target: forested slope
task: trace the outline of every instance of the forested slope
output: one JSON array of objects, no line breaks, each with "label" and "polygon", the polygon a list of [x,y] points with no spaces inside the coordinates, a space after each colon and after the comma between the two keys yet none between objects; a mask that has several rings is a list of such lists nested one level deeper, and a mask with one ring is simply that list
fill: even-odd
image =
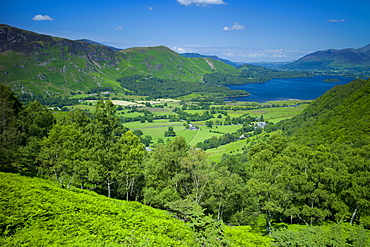
[{"label": "forested slope", "polygon": [[291,135],[298,141],[307,145],[330,144],[334,143],[341,144],[347,144],[357,147],[370,144],[370,80],[363,80],[359,79],[345,85],[338,85],[313,102],[305,109],[303,113],[290,120],[281,123],[282,130]]},{"label": "forested slope", "polygon": [[191,93],[198,93],[204,95],[213,95],[220,98],[227,96],[230,97],[241,96],[245,96],[250,94],[246,91],[240,90],[232,90],[226,87],[220,87],[210,84],[204,83],[190,82],[184,83],[183,81],[164,79],[155,78],[151,77],[149,78],[142,76],[125,76],[127,77],[119,78],[118,80],[124,88],[131,90],[136,94],[149,96],[153,98],[174,98],[190,94]]},{"label": "forested slope", "polygon": [[303,113],[278,125],[284,131],[275,133],[265,142],[261,142],[251,147],[248,154],[251,174],[251,178],[247,183],[251,189],[252,195],[259,196],[260,200],[256,203],[266,215],[268,232],[271,226],[270,220],[279,220],[285,222],[295,222],[312,225],[330,221],[335,222],[348,222],[352,224],[359,223],[368,228],[370,227],[370,154],[370,80],[356,80],[348,84],[335,87],[311,103]]},{"label": "forested slope", "polygon": [[250,64],[245,64],[237,68],[241,72],[237,74],[227,73],[229,74],[222,73],[218,73],[206,74],[203,78],[204,82],[213,85],[233,85],[237,84],[258,83],[262,83],[270,80],[274,78],[290,78],[309,77],[314,75],[308,72],[300,71],[280,71],[266,68]]}]

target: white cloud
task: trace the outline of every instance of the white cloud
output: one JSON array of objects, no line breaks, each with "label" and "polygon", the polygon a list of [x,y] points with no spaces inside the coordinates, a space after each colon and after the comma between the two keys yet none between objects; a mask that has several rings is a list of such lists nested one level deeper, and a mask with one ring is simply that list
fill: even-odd
[{"label": "white cloud", "polygon": [[285,58],[288,57],[284,54],[282,54],[287,52],[288,51],[281,49],[276,49],[268,50],[270,49],[266,49],[262,50],[257,50],[253,53],[249,53],[248,56],[250,58]]},{"label": "white cloud", "polygon": [[329,19],[331,20],[327,20],[327,22],[333,22],[331,23],[338,22],[343,22],[347,21],[344,19]]},{"label": "white cloud", "polygon": [[154,7],[149,7],[147,8],[151,11],[155,9]]},{"label": "white cloud", "polygon": [[284,50],[282,49],[276,49],[274,50],[264,50],[265,52],[272,53],[280,53]]},{"label": "white cloud", "polygon": [[174,47],[173,50],[179,53],[184,53],[187,51],[183,48],[179,47]]},{"label": "white cloud", "polygon": [[283,54],[283,49],[278,49],[274,50],[265,50],[265,52],[270,53],[274,53],[269,56],[271,58],[280,58],[287,57],[287,56]]},{"label": "white cloud", "polygon": [[55,20],[48,15],[36,15],[31,19],[37,21],[41,21],[48,20],[46,21],[51,21]]},{"label": "white cloud", "polygon": [[226,27],[226,26],[221,30],[226,31],[240,30],[244,30],[245,28],[245,26],[240,24],[237,22],[235,22],[233,26],[229,27]]},{"label": "white cloud", "polygon": [[283,49],[278,49],[276,50],[261,50],[263,51],[248,54],[248,57],[251,58],[283,58],[288,57],[282,53],[283,51]]},{"label": "white cloud", "polygon": [[230,52],[226,53],[222,53],[225,55],[229,57],[233,57],[236,55],[234,53]]},{"label": "white cloud", "polygon": [[248,54],[248,57],[256,58],[259,57],[266,57],[268,56],[264,53],[251,53],[253,54]]},{"label": "white cloud", "polygon": [[269,57],[274,58],[279,58],[288,57],[285,55],[280,53],[277,53],[273,54]]},{"label": "white cloud", "polygon": [[122,26],[119,26],[115,27],[115,29],[116,31],[121,30],[124,28]]},{"label": "white cloud", "polygon": [[222,0],[178,0],[176,1],[182,5],[188,6],[189,5],[194,4],[198,6],[205,6],[215,4],[219,5],[222,4],[227,4]]}]

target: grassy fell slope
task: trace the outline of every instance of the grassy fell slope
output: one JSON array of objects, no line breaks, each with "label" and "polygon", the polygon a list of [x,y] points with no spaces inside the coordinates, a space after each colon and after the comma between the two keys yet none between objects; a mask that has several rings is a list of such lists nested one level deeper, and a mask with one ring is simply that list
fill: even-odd
[{"label": "grassy fell slope", "polygon": [[129,202],[112,199],[83,190],[74,189],[70,190],[60,188],[48,181],[37,178],[24,177],[14,174],[0,173],[0,189],[1,193],[0,210],[0,246],[19,246],[23,245],[34,246],[58,246],[62,245],[77,246],[194,246],[194,236],[192,230],[181,221],[171,217],[167,212],[149,207],[136,202]]},{"label": "grassy fell slope", "polygon": [[163,46],[156,47],[134,48],[118,51],[102,45],[96,45],[80,41],[75,41],[43,35],[0,24],[0,82],[10,85],[17,93],[26,92],[40,94],[63,94],[73,91],[87,91],[90,87],[104,86],[122,90],[117,78],[133,75],[148,75],[164,79],[173,79],[185,81],[201,82],[204,74],[217,72],[222,73],[240,73],[235,67],[207,58],[185,58]]},{"label": "grassy fell slope", "polygon": [[126,49],[121,51],[126,57],[128,61],[128,70],[122,73],[122,77],[127,76],[140,74],[143,75],[150,75],[154,77],[161,78],[201,82],[204,74],[218,72],[223,73],[237,74],[241,72],[235,68],[222,62],[207,58],[185,58],[175,52],[164,46],[160,46],[158,47],[140,47]]},{"label": "grassy fell slope", "polygon": [[1,82],[11,85],[13,89],[19,92],[46,93],[61,93],[73,90],[85,90],[91,87],[99,85],[110,86],[120,86],[114,79],[114,68],[119,65],[123,58],[113,50],[108,47],[93,45],[83,42],[78,42],[30,32],[4,25],[0,25],[0,64]]}]

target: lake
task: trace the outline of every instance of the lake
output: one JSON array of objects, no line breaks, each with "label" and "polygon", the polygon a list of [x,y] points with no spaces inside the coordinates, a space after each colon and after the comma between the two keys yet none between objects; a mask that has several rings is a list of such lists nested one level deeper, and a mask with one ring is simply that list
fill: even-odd
[{"label": "lake", "polygon": [[[260,103],[269,101],[286,100],[292,99],[307,100],[314,100],[336,85],[343,85],[351,82],[355,78],[336,76],[321,75],[307,78],[277,79],[273,79],[264,83],[253,83],[241,85],[231,85],[226,87],[235,90],[244,90],[251,93],[251,96],[230,98],[229,100],[245,101],[260,102]],[[340,82],[323,82],[327,79],[338,79]]]}]

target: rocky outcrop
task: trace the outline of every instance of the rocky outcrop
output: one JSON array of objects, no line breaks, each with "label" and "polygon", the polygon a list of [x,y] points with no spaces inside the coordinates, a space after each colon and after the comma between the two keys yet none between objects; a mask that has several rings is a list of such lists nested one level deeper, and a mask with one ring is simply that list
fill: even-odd
[{"label": "rocky outcrop", "polygon": [[59,53],[61,59],[71,56],[78,56],[82,58],[87,58],[90,62],[94,61],[98,63],[105,61],[109,66],[116,66],[120,60],[125,59],[124,54],[116,52],[115,50],[107,46],[91,44],[83,41],[74,41],[66,39],[58,38],[46,35],[43,35],[1,24],[0,27],[0,52],[11,50],[29,55],[34,54],[40,56],[48,56],[53,51]]}]

